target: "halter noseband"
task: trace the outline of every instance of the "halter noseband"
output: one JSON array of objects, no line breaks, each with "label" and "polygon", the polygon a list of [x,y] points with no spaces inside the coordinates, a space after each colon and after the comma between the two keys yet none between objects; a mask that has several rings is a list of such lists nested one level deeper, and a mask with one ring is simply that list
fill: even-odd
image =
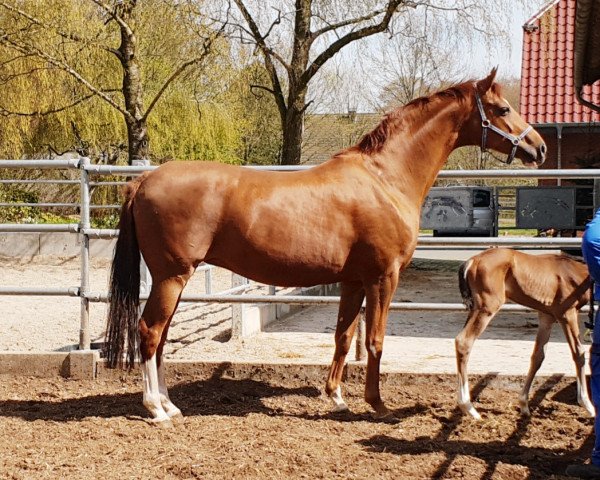
[{"label": "halter noseband", "polygon": [[509,140],[513,145],[512,150],[506,161],[507,166],[511,164],[515,157],[518,145],[525,136],[532,130],[532,126],[530,124],[519,136],[515,136],[500,129],[494,125],[488,120],[484,110],[483,105],[476,86],[475,87],[475,95],[476,101],[479,111],[481,117],[482,135],[481,149],[482,153],[488,152],[486,146],[488,129]]}]

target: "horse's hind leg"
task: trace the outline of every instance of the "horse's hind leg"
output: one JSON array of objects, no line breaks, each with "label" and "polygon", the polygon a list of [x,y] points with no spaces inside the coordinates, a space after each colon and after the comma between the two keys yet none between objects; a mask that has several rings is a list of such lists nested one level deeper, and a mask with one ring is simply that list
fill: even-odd
[{"label": "horse's hind leg", "polygon": [[550,337],[553,324],[555,320],[552,316],[539,312],[539,324],[533,351],[531,358],[529,370],[522,390],[519,399],[519,405],[522,415],[530,416],[530,411],[528,401],[530,387],[537,372],[541,366],[545,357],[545,349]]},{"label": "horse's hind leg", "polygon": [[470,415],[477,420],[481,419],[480,415],[471,403],[467,367],[468,361],[474,341],[482,334],[501,306],[501,302],[494,302],[493,308],[488,305],[484,307],[476,307],[470,311],[465,326],[455,339],[455,345],[458,375],[458,405],[463,412]]},{"label": "horse's hind leg", "polygon": [[157,368],[158,378],[158,386],[161,404],[166,413],[172,421],[183,421],[183,416],[180,409],[172,403],[169,397],[165,377],[163,355],[163,348],[167,338],[167,334],[172,318],[172,316],[164,330],[157,350],[156,356],[158,369]]},{"label": "horse's hind leg", "polygon": [[336,346],[334,355],[325,389],[326,393],[332,400],[334,404],[333,412],[349,410],[342,397],[340,385],[346,356],[349,351],[365,294],[361,284],[342,283],[342,288],[337,322],[335,336],[335,342]]},{"label": "horse's hind leg", "polygon": [[179,275],[161,279],[155,279],[147,302],[140,320],[140,351],[142,359],[141,367],[144,387],[143,398],[143,403],[153,417],[153,421],[158,422],[170,421],[170,416],[165,410],[164,404],[172,415],[180,414],[179,410],[169,401],[164,382],[164,373],[158,374],[157,353],[159,347],[164,341],[170,320],[175,312],[182,291],[190,275],[183,276]]},{"label": "horse's hind leg", "polygon": [[579,333],[578,314],[574,309],[570,309],[560,322],[571,351],[572,357],[576,367],[577,381],[577,398],[579,405],[585,408],[591,417],[595,417],[595,409],[589,398],[585,373],[585,355],[584,348],[580,342]]}]

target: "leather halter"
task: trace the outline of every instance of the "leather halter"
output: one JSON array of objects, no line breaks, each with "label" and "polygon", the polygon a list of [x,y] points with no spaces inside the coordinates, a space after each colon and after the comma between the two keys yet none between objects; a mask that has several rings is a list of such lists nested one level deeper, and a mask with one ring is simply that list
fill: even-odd
[{"label": "leather halter", "polygon": [[518,145],[521,141],[533,128],[530,124],[519,136],[515,136],[502,130],[491,123],[486,116],[483,105],[476,86],[475,87],[475,95],[476,101],[479,111],[481,117],[482,135],[481,149],[482,153],[487,152],[486,144],[487,140],[488,129],[509,140],[513,145],[512,151],[507,158],[506,162],[507,166],[511,164],[515,157]]}]

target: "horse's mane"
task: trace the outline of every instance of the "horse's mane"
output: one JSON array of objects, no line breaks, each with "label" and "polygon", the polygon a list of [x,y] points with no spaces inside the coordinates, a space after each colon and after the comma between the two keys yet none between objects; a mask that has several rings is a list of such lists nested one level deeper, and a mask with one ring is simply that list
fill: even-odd
[{"label": "horse's mane", "polygon": [[473,90],[474,80],[469,80],[449,87],[443,90],[433,93],[432,95],[420,97],[393,111],[385,115],[382,121],[370,132],[364,135],[356,147],[361,153],[370,154],[376,153],[380,151],[388,138],[400,121],[407,113],[417,108],[422,108],[426,106],[436,99],[444,99],[457,100],[461,102],[465,101]]}]

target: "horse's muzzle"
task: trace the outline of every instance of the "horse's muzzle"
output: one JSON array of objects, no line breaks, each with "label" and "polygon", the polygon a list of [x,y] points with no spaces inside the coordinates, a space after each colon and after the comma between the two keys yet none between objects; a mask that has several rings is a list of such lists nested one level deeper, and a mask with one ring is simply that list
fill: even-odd
[{"label": "horse's muzzle", "polygon": [[547,151],[547,147],[545,143],[542,143],[537,149],[537,157],[536,162],[538,166],[540,166],[545,162],[546,158]]}]

